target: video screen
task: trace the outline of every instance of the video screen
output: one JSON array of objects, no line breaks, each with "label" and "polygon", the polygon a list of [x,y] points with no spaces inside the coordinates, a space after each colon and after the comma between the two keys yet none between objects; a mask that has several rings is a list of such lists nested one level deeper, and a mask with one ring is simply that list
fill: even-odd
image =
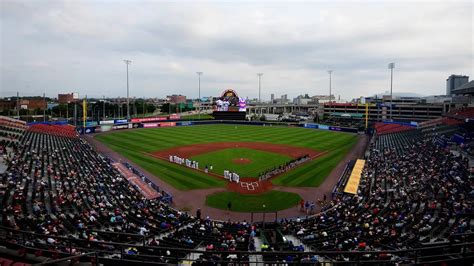
[{"label": "video screen", "polygon": [[229,112],[229,111],[234,112],[246,112],[247,104],[247,98],[239,97],[238,97],[237,93],[233,90],[228,89],[223,92],[220,97],[216,98],[214,102],[213,101],[214,110],[216,111]]}]

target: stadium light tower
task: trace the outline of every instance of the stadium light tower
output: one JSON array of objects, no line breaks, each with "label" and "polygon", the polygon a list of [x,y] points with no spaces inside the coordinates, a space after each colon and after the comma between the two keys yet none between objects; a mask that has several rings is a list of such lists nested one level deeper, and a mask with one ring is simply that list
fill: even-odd
[{"label": "stadium light tower", "polygon": [[257,75],[259,78],[259,103],[261,103],[261,78],[263,75],[263,73],[257,73]]},{"label": "stadium light tower", "polygon": [[393,70],[395,67],[395,63],[393,62],[388,64],[388,68],[389,68],[391,72],[390,89],[390,96],[391,94],[390,103],[390,120],[393,121],[392,111],[393,99]]},{"label": "stadium light tower", "polygon": [[202,72],[196,72],[198,76],[198,102],[199,106],[198,113],[198,119],[200,119],[201,105],[200,89],[200,81],[201,75],[204,73]]},{"label": "stadium light tower", "polygon": [[329,76],[329,102],[331,101],[332,97],[332,74],[333,70],[328,70]]},{"label": "stadium light tower", "polygon": [[129,108],[130,110],[129,101],[129,76],[128,71],[129,65],[130,65],[132,61],[130,60],[124,60],[124,61],[126,65],[127,84],[127,119],[130,119],[130,112]]}]

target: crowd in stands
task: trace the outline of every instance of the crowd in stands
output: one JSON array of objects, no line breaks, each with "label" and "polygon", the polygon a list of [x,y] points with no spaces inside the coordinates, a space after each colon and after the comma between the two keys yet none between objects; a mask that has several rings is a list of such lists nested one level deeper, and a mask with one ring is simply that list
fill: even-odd
[{"label": "crowd in stands", "polygon": [[36,232],[42,234],[56,236],[68,236],[73,238],[93,240],[108,240],[94,231],[121,232],[136,234],[153,233],[157,234],[174,227],[178,227],[190,220],[189,216],[173,209],[159,200],[148,201],[135,188],[110,165],[110,161],[97,153],[82,139],[73,139],[29,131],[26,132],[17,148],[7,156],[8,171],[1,176],[0,199],[2,203],[2,214],[1,221],[3,225],[17,229]]},{"label": "crowd in stands", "polygon": [[379,138],[370,146],[370,153],[357,196],[339,196],[319,215],[311,219],[287,221],[282,222],[284,232],[295,234],[307,244],[318,250],[338,250],[343,251],[366,250],[389,250],[419,247],[423,243],[447,240],[456,240],[454,235],[472,230],[474,209],[474,185],[467,170],[467,161],[460,156],[456,156],[434,143],[434,134],[421,136],[411,132],[388,134],[386,138]]}]

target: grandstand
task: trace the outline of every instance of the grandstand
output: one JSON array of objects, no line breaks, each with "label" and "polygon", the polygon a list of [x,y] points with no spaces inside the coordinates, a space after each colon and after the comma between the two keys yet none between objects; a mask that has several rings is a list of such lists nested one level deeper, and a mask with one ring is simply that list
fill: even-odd
[{"label": "grandstand", "polygon": [[[446,262],[472,264],[474,256],[473,181],[469,166],[469,158],[460,153],[452,153],[442,142],[452,142],[456,134],[467,140],[470,126],[460,122],[472,116],[471,111],[451,113],[446,119],[426,124],[419,128],[395,124],[377,124],[364,160],[349,162],[334,190],[334,197],[321,203],[321,212],[314,215],[281,220],[269,223],[252,223],[245,221],[219,221],[172,208],[172,196],[151,181],[137,169],[125,162],[116,162],[99,153],[70,126],[52,125],[27,125],[14,119],[0,118],[0,152],[5,170],[1,173],[0,196],[2,211],[0,218],[0,263],[22,262],[26,265],[40,262],[53,264],[68,263],[129,265],[133,263],[160,264],[192,263],[199,265],[237,263],[243,264],[338,263],[414,264]],[[352,193],[345,193],[344,189],[356,171],[358,179]],[[131,182],[127,176],[139,181]]]}]

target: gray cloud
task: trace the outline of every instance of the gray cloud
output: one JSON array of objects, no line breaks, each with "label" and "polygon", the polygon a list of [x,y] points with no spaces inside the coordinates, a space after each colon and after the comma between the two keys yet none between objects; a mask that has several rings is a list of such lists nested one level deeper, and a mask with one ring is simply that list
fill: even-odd
[{"label": "gray cloud", "polygon": [[218,95],[223,88],[236,88],[243,96],[257,97],[257,72],[263,72],[263,97],[269,98],[270,93],[296,95],[301,93],[320,94],[327,93],[328,81],[327,69],[334,69],[334,92],[346,99],[388,90],[388,63],[394,61],[397,65],[395,72],[395,90],[428,94],[443,94],[446,77],[453,73],[473,75],[473,30],[472,3],[468,1],[434,2],[430,1],[413,2],[338,2],[281,3],[265,2],[257,3],[179,2],[147,1],[141,2],[115,1],[23,1],[3,0],[1,4],[0,96],[10,96],[19,90],[22,95],[40,94],[44,91],[52,97],[61,92],[79,91],[81,95],[100,96],[125,96],[125,66],[121,60],[127,58],[133,61],[130,71],[132,95],[161,97],[174,92],[196,97],[197,77],[195,71],[203,71],[202,88],[203,95]]}]

